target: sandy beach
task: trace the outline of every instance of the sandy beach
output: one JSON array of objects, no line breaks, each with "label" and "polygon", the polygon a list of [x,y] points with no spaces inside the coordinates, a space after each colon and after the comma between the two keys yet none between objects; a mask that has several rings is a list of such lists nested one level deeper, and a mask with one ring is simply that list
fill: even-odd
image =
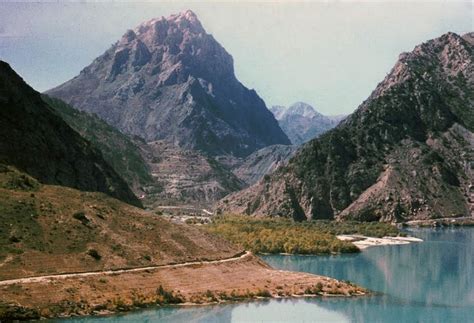
[{"label": "sandy beach", "polygon": [[377,246],[392,245],[401,245],[413,243],[418,242],[422,242],[423,240],[418,238],[412,237],[387,237],[379,238],[369,237],[361,235],[338,235],[337,238],[344,241],[350,241],[360,249],[365,249],[369,247]]}]

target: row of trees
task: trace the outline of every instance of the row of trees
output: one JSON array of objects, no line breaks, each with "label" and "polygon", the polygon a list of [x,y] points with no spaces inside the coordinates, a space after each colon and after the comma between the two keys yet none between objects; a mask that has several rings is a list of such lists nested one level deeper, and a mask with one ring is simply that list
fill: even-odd
[{"label": "row of trees", "polygon": [[335,235],[344,234],[359,234],[372,237],[395,236],[400,234],[399,230],[390,224],[376,223],[320,221],[295,222],[289,219],[277,218],[255,218],[244,216],[223,215],[215,218],[211,224],[204,226],[207,231],[217,234],[234,243],[240,244],[244,249],[259,253],[277,253],[310,254],[350,253],[360,251],[353,243],[337,239]]}]

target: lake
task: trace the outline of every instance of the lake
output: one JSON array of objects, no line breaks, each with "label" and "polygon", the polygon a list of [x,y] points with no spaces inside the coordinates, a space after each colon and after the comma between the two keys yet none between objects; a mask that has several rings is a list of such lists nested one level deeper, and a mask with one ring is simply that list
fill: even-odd
[{"label": "lake", "polygon": [[351,281],[377,292],[372,297],[346,298],[317,298],[272,300],[209,306],[201,306],[182,308],[171,307],[145,310],[122,315],[62,320],[66,322],[170,322],[274,322],[281,321],[302,322],[474,322],[474,228],[449,228],[445,229],[408,229],[407,234],[423,239],[425,242],[406,245],[377,247],[369,248],[358,254],[331,256],[288,256],[274,255],[261,257],[275,268],[314,273]]}]

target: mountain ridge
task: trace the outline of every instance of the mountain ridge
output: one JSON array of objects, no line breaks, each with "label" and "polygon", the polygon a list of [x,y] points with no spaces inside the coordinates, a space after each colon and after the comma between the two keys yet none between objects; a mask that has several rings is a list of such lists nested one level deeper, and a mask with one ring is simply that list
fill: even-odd
[{"label": "mountain ridge", "polygon": [[297,220],[316,219],[353,219],[367,221],[389,221],[402,222],[413,219],[422,219],[449,216],[470,216],[473,210],[471,162],[474,143],[473,137],[474,123],[474,76],[472,34],[460,36],[450,32],[420,45],[409,53],[403,53],[391,71],[354,113],[343,121],[335,128],[304,145],[285,167],[280,168],[265,181],[260,182],[246,190],[231,195],[217,205],[220,210],[249,214],[290,216]]}]

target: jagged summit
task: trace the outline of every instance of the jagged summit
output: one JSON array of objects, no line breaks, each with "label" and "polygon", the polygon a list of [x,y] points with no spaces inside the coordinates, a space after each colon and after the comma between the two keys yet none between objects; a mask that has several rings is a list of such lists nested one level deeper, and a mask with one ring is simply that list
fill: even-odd
[{"label": "jagged summit", "polygon": [[206,33],[195,14],[189,10],[179,14],[150,20],[125,33],[121,39],[82,71],[77,77],[46,93],[64,100],[77,109],[95,113],[104,120],[127,134],[140,136],[147,141],[164,140],[187,149],[197,149],[213,155],[229,154],[242,157],[268,145],[290,143],[271,113],[266,108],[265,104],[255,91],[247,89],[235,77],[232,56],[210,35]]},{"label": "jagged summit", "polygon": [[198,33],[205,33],[204,29],[196,14],[191,10],[187,10],[176,14],[174,14],[168,17],[155,18],[148,21],[135,28],[140,35],[143,31],[147,30],[147,27],[151,27],[155,28],[155,31],[159,30],[159,24],[165,24],[163,23],[173,24],[177,26],[181,29],[188,29],[193,32]]},{"label": "jagged summit", "polygon": [[430,81],[427,78],[428,73],[420,75],[420,67],[427,67],[431,65],[434,68],[441,68],[445,72],[454,77],[459,73],[472,72],[473,67],[466,62],[471,61],[472,53],[472,42],[467,41],[472,33],[460,36],[455,33],[449,32],[437,38],[428,41],[416,46],[413,51],[401,53],[398,60],[392,70],[378,86],[371,95],[369,99],[373,99],[389,91],[391,87],[414,77],[420,77],[426,81]]}]

